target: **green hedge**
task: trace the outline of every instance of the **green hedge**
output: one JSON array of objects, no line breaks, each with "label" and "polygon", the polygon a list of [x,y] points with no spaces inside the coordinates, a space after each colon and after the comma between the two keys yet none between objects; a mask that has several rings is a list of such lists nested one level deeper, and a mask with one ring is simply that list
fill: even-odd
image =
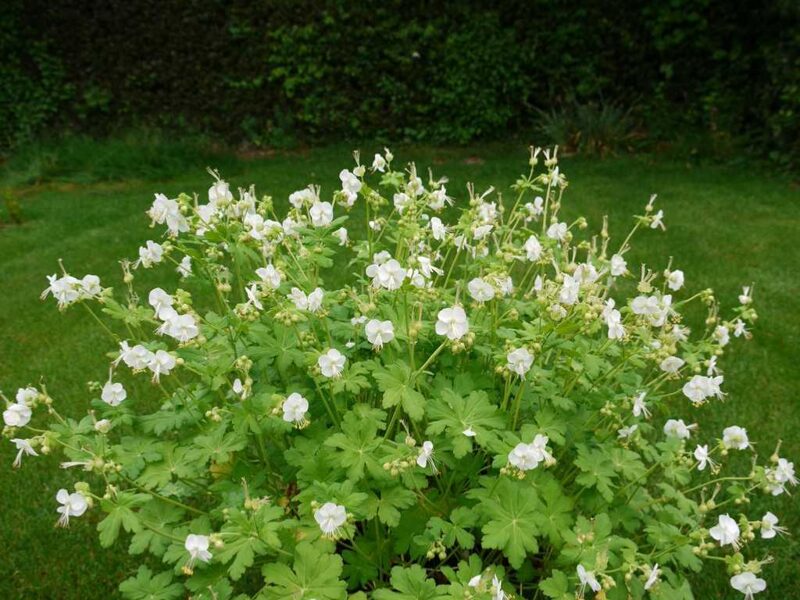
[{"label": "green hedge", "polygon": [[253,0],[103,0],[7,0],[0,21],[0,145],[7,148],[44,132],[68,128],[96,134],[133,124],[204,133],[230,140],[274,145],[296,140],[372,137],[448,142],[497,137],[531,126],[539,109],[604,102],[632,108],[651,136],[661,138],[691,127],[740,138],[777,154],[800,155],[800,4],[794,0],[648,0],[636,2],[597,0],[514,0],[507,2],[480,2]]}]

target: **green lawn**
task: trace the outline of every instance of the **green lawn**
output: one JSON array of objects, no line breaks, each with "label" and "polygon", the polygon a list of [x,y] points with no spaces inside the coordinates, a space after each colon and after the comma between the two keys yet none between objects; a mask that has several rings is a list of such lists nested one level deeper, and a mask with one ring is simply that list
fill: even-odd
[{"label": "green lawn", "polygon": [[[571,181],[565,204],[567,214],[585,213],[592,228],[599,229],[603,214],[609,213],[612,235],[625,235],[634,212],[640,212],[651,192],[659,192],[659,205],[666,212],[667,233],[644,232],[628,265],[651,260],[653,267],[662,268],[670,255],[685,273],[689,291],[712,287],[729,307],[734,304],[741,285],[755,282],[755,297],[760,317],[751,343],[734,343],[722,362],[728,399],[693,415],[710,436],[733,423],[746,426],[760,453],[769,455],[777,438],[784,439],[782,454],[800,463],[800,424],[798,350],[800,339],[800,191],[784,178],[767,176],[759,169],[685,165],[637,156],[602,160],[564,159],[561,167]],[[119,284],[119,258],[135,256],[137,246],[151,235],[145,213],[155,192],[196,191],[204,196],[210,180],[204,169],[209,156],[179,161],[189,165],[181,177],[164,180],[139,180],[84,183],[80,173],[59,173],[61,181],[17,189],[26,219],[24,225],[0,228],[0,389],[11,395],[17,387],[45,380],[49,391],[66,412],[81,415],[88,405],[85,381],[105,378],[109,342],[80,309],[58,314],[54,302],[37,299],[61,257],[72,274],[97,273],[105,284]],[[0,447],[0,546],[3,550],[0,572],[0,598],[101,599],[116,597],[117,582],[129,575],[139,561],[128,558],[123,543],[109,550],[100,550],[92,518],[76,519],[68,531],[56,529],[55,492],[77,475],[59,470],[57,457],[28,458],[21,471],[12,471],[13,447],[5,440]],[[352,164],[347,148],[329,149],[243,161],[224,160],[225,175],[234,186],[256,184],[257,190],[284,201],[290,192],[310,182],[320,183],[329,194],[342,167]],[[523,147],[490,146],[480,149],[393,148],[398,161],[413,160],[451,178],[447,191],[463,199],[465,182],[505,189],[526,166],[527,154]],[[776,564],[767,568],[768,598],[795,598],[800,567],[800,505],[786,495],[750,508],[751,517],[761,516],[767,505],[795,535],[775,541]],[[712,565],[708,577],[697,578],[697,599],[735,597],[723,572]],[[136,279],[144,293],[158,281],[167,281],[163,274],[149,272]]]}]

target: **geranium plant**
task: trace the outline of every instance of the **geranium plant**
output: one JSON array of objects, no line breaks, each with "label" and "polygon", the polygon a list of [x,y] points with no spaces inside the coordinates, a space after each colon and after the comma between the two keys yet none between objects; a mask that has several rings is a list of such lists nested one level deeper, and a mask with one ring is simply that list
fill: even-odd
[{"label": "geranium plant", "polygon": [[[253,187],[235,193],[216,173],[206,203],[184,193],[173,200],[158,193],[148,214],[153,224],[167,228],[164,239],[143,244],[135,261],[123,262],[123,287],[113,290],[93,276],[52,275],[46,290],[62,310],[81,304],[110,336],[109,375],[94,385],[84,415],[65,415],[45,386],[21,388],[4,410],[5,434],[18,450],[15,467],[39,454],[61,452],[79,480],[72,489],[53,490],[59,526],[102,512],[98,527],[101,546],[127,538],[131,555],[152,555],[120,588],[126,598],[279,598],[339,600],[351,594],[385,600],[452,598],[692,598],[689,578],[711,560],[724,562],[732,588],[749,598],[767,587],[762,572],[772,539],[783,532],[775,515],[748,512],[752,494],[780,494],[796,483],[793,464],[778,454],[757,458],[742,426],[712,432],[692,422],[704,405],[723,399],[723,379],[717,361],[733,338],[747,338],[756,314],[746,287],[730,317],[722,318],[710,289],[683,298],[684,274],[670,263],[632,268],[625,259],[635,234],[665,227],[653,196],[621,242],[612,242],[606,224],[588,236],[586,220],[562,221],[561,205],[568,184],[554,152],[531,149],[528,172],[505,194],[470,187],[457,203],[447,194],[446,179],[422,178],[413,163],[398,169],[389,150],[340,173],[341,187],[326,199],[315,185],[291,194],[285,213],[269,195],[258,199]],[[152,267],[177,271],[173,289],[137,289],[135,272]],[[693,301],[707,308],[706,325],[691,333],[680,313]],[[352,215],[363,215],[363,232],[344,227]]]}]

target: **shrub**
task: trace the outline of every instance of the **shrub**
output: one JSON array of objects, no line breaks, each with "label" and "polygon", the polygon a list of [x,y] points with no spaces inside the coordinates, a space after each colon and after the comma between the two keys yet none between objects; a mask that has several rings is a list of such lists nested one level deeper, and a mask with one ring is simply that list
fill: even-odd
[{"label": "shrub", "polygon": [[610,103],[584,104],[558,110],[538,111],[539,117],[537,129],[548,142],[556,144],[568,151],[602,156],[632,149],[632,145],[636,137],[635,123],[629,111]]},{"label": "shrub", "polygon": [[[341,188],[326,197],[313,185],[290,195],[288,213],[278,216],[275,199],[241,188],[237,197],[216,173],[205,204],[185,193],[172,200],[158,193],[147,215],[167,230],[166,240],[145,242],[134,261],[123,262],[123,289],[104,287],[96,276],[51,275],[46,291],[63,311],[75,304],[90,312],[113,341],[107,381],[91,384],[91,405],[84,416],[61,415],[56,393],[27,386],[6,402],[4,434],[19,448],[15,467],[39,453],[64,452],[64,468],[85,472],[85,479],[55,493],[60,525],[67,526],[90,511],[104,515],[98,526],[101,546],[111,546],[126,532],[130,554],[150,554],[167,566],[155,574],[150,558],[119,587],[126,598],[216,598],[345,598],[349,592],[378,600],[523,597],[692,598],[689,577],[713,560],[725,564],[733,588],[749,597],[764,589],[765,544],[783,530],[774,514],[748,514],[748,500],[756,493],[779,495],[796,483],[793,464],[775,453],[760,462],[744,429],[736,424],[714,433],[676,417],[723,398],[719,359],[734,338],[746,338],[757,316],[747,286],[729,318],[723,318],[712,290],[682,296],[684,273],[670,264],[629,269],[626,260],[634,235],[665,227],[653,195],[621,243],[612,243],[606,225],[589,237],[585,219],[562,220],[562,201],[568,182],[554,153],[536,150],[508,196],[468,187],[468,198],[456,212],[444,178],[421,178],[414,164],[398,170],[388,149],[371,163],[340,171]],[[173,290],[136,290],[139,269],[174,268],[184,282]],[[696,302],[708,310],[704,329],[692,336],[680,313]],[[363,231],[344,225],[363,213]],[[159,397],[150,404],[143,388],[149,384]]]}]

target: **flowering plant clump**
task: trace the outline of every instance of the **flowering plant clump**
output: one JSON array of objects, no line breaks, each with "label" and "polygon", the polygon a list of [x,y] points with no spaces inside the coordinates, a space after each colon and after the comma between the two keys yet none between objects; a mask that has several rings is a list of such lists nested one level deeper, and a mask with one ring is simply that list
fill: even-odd
[{"label": "flowering plant clump", "polygon": [[[443,178],[424,181],[413,164],[397,169],[389,150],[340,173],[341,187],[325,199],[316,185],[290,194],[288,212],[279,214],[272,197],[257,198],[253,187],[235,193],[216,173],[206,203],[184,193],[173,199],[157,194],[148,215],[167,235],[142,246],[135,261],[123,263],[123,292],[102,286],[97,276],[51,275],[44,296],[52,295],[61,310],[81,304],[113,338],[107,377],[90,385],[90,407],[82,417],[65,416],[45,386],[21,388],[6,404],[4,433],[18,451],[14,466],[58,450],[66,456],[63,467],[79,474],[72,490],[54,490],[54,516],[64,528],[97,513],[100,544],[108,547],[124,535],[132,555],[150,554],[165,565],[160,573],[143,566],[119,587],[126,598],[297,598],[338,600],[354,592],[381,600],[456,598],[692,598],[689,577],[712,559],[724,563],[732,588],[750,599],[768,586],[762,573],[773,538],[784,532],[778,517],[747,512],[752,494],[780,495],[797,483],[793,464],[776,452],[761,461],[741,425],[712,432],[684,417],[725,398],[718,360],[733,338],[747,338],[756,315],[747,286],[730,318],[722,318],[711,289],[682,297],[684,273],[671,265],[631,267],[626,259],[635,232],[665,228],[653,195],[622,243],[612,244],[606,224],[588,237],[586,219],[562,220],[562,197],[568,185],[554,152],[531,149],[530,170],[513,185],[509,196],[468,186],[468,198],[454,206]],[[136,289],[134,273],[151,267],[176,271],[182,282],[169,289]],[[707,307],[705,327],[691,333],[680,313],[692,301]],[[348,217],[363,214],[364,231],[347,230]]]}]

